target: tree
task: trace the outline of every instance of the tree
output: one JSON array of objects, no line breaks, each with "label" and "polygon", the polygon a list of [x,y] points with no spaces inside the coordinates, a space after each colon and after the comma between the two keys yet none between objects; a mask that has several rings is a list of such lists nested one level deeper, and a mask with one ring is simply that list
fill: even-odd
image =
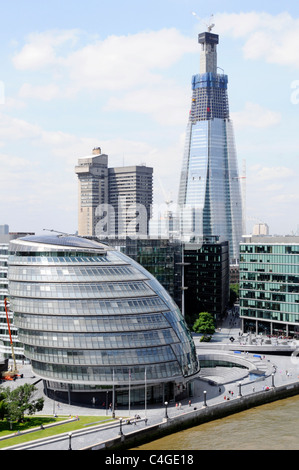
[{"label": "tree", "polygon": [[230,302],[229,300],[230,306],[233,306],[236,301],[238,300],[239,296],[239,284],[230,284]]},{"label": "tree", "polygon": [[25,384],[20,386],[13,390],[7,387],[7,388],[3,390],[5,412],[6,418],[10,421],[22,421],[24,418],[25,412],[30,415],[34,414],[37,411],[42,411],[44,403],[44,399],[40,398],[36,400],[33,400],[34,392],[38,389],[33,385]]},{"label": "tree", "polygon": [[5,416],[6,412],[5,397],[4,392],[3,394],[1,390],[0,395],[0,420],[3,420]]},{"label": "tree", "polygon": [[197,333],[200,333],[204,335],[212,334],[215,332],[215,328],[213,316],[210,313],[206,312],[201,312],[198,318],[195,322],[193,326],[193,331]]}]

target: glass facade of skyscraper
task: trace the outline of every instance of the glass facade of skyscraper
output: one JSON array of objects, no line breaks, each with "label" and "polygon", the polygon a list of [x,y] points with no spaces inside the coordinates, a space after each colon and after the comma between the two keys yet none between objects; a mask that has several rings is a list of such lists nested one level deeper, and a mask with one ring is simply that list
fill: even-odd
[{"label": "glass facade of skyscraper", "polygon": [[80,392],[104,393],[102,400],[113,386],[118,387],[118,403],[128,391],[129,383],[132,391],[132,400],[138,402],[138,389],[146,380],[149,393],[158,400],[171,389],[175,392],[175,387],[182,390],[198,371],[199,367],[192,338],[177,306],[156,279],[135,261],[105,244],[77,237],[65,236],[43,236],[18,239],[10,243],[9,272],[9,293],[19,339],[24,345],[25,356],[31,361],[34,373],[43,379],[47,390],[63,391],[67,394]]},{"label": "glass facade of skyscraper", "polygon": [[221,241],[229,241],[231,261],[238,259],[239,249],[242,233],[242,201],[233,128],[229,115],[227,88],[228,79],[227,75],[217,73],[216,45],[218,44],[218,36],[210,33],[204,33],[198,37],[203,49],[201,59],[204,63],[203,69],[205,72],[192,77],[192,100],[189,121],[187,126],[185,146],[182,168],[178,202],[181,212],[181,231],[185,239],[196,240],[209,236],[219,236]]},{"label": "glass facade of skyscraper", "polygon": [[241,243],[240,248],[240,315],[242,319],[244,332],[262,333],[275,336],[284,336],[299,337],[299,237],[280,237],[279,241],[275,242],[275,237],[260,237],[260,241]]}]

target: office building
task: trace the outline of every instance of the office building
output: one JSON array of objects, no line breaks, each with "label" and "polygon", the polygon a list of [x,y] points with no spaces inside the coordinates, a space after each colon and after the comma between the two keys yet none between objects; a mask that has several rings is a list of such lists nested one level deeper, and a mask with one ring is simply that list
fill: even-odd
[{"label": "office building", "polygon": [[191,327],[201,311],[208,311],[212,315],[216,323],[222,319],[228,307],[229,301],[229,253],[228,242],[220,242],[216,236],[204,240],[202,244],[198,245],[194,243],[186,244],[177,239],[154,238],[142,239],[133,239],[129,237],[125,239],[110,239],[104,240],[139,263],[157,279],[179,307],[187,323]]},{"label": "office building", "polygon": [[51,235],[26,237],[11,241],[8,273],[10,297],[20,341],[24,344],[24,355],[30,360],[34,374],[43,379],[46,393],[57,399],[61,398],[71,403],[107,403],[128,404],[129,393],[131,403],[158,402],[178,396],[187,396],[191,384],[200,369],[193,340],[177,306],[166,291],[152,275],[132,259],[103,243],[72,236]]},{"label": "office building", "polygon": [[181,233],[186,241],[192,240],[200,242],[202,238],[212,236],[219,236],[221,241],[229,241],[231,263],[238,259],[239,251],[239,245],[242,235],[242,201],[233,127],[229,112],[228,93],[227,95],[228,76],[223,73],[218,73],[217,60],[217,46],[219,42],[219,36],[210,32],[204,32],[197,37],[202,48],[200,60],[200,73],[192,76],[192,97],[191,108],[186,133],[185,147],[182,166],[178,202],[181,212]]},{"label": "office building", "polygon": [[252,235],[256,236],[261,235],[269,235],[269,226],[266,224],[264,223],[254,224]]},{"label": "office building", "polygon": [[0,236],[7,235],[9,234],[9,226],[6,224],[2,225],[0,225]]},{"label": "office building", "polygon": [[133,166],[113,168],[109,168],[108,176],[109,178],[109,209],[112,211],[113,223],[110,218],[111,229],[114,223],[115,233],[118,237],[130,236],[147,236],[149,232],[149,222],[151,215],[151,208],[153,201],[153,169],[144,165]]},{"label": "office building", "polygon": [[13,232],[9,232],[9,225],[0,225],[0,354],[5,358],[11,358],[12,354],[9,331],[6,314],[4,300],[7,299],[7,312],[12,338],[15,357],[17,361],[24,361],[24,354],[23,345],[18,338],[18,331],[14,323],[13,312],[10,307],[8,287],[8,275],[7,277],[8,270],[9,244],[11,240],[27,235],[33,235],[33,233]]},{"label": "office building", "polygon": [[228,241],[220,241],[213,237],[197,247],[195,243],[187,244],[184,249],[185,275],[184,285],[188,288],[185,292],[185,304],[186,320],[192,325],[197,318],[200,312],[209,312],[213,317],[216,325],[222,320],[226,313],[229,305],[229,286],[230,282],[229,265],[229,246]]},{"label": "office building", "polygon": [[251,332],[255,334],[264,334],[276,336],[299,337],[299,237],[288,237],[254,236],[245,238],[240,247],[240,316],[242,320],[242,332]]},{"label": "office building", "polygon": [[78,179],[79,198],[78,203],[78,232],[79,236],[91,237],[96,236],[100,238],[120,236],[147,236],[149,231],[149,223],[153,198],[153,169],[143,165],[112,168],[108,168],[108,156],[101,153],[101,148],[94,148],[92,156],[80,158],[75,169]]}]

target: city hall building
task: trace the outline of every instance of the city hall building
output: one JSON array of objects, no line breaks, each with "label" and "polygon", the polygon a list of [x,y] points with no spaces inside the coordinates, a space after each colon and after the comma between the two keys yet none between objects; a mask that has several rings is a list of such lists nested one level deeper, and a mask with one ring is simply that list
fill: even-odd
[{"label": "city hall building", "polygon": [[200,370],[192,338],[178,307],[160,283],[143,267],[124,254],[103,243],[74,236],[52,235],[30,236],[11,241],[9,247],[10,254],[8,264],[9,296],[19,340],[24,346],[24,354],[31,362],[33,372],[43,379],[46,394],[57,399],[62,399],[70,403],[119,404],[139,404],[145,402],[152,403],[187,396],[190,391],[192,380]]}]

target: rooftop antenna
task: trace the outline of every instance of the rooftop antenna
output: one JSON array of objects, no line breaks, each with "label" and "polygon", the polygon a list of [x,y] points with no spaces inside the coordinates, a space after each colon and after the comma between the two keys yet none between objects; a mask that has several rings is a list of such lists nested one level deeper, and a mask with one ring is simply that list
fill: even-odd
[{"label": "rooftop antenna", "polygon": [[209,22],[209,24],[206,23],[202,20],[198,16],[195,12],[192,12],[193,17],[194,16],[200,21],[204,24],[205,24],[208,30],[208,32],[211,32],[212,30],[215,26],[214,22],[213,24],[212,21],[214,16],[215,15],[211,14]]},{"label": "rooftop antenna", "polygon": [[75,236],[75,234],[72,234],[63,232],[57,231],[53,229],[43,229],[43,231],[47,231],[56,233],[60,235],[61,236]]}]

